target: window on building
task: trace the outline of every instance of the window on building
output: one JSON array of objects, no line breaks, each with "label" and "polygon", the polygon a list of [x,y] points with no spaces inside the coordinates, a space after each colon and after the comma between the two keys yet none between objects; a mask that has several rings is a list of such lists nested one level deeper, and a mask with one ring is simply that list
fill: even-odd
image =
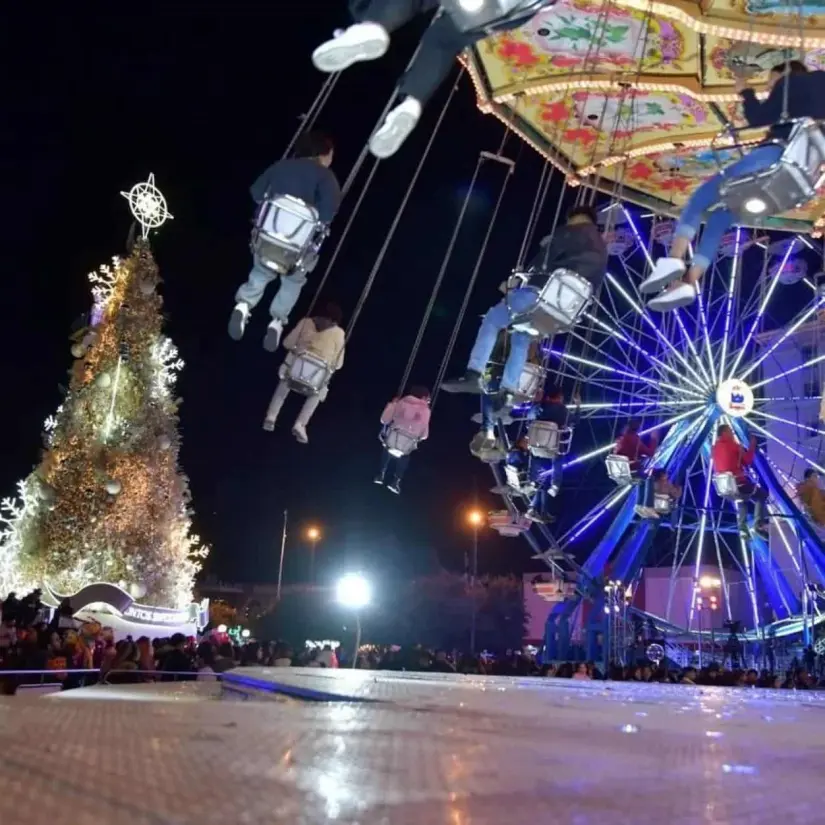
[{"label": "window on building", "polygon": [[813,345],[806,345],[801,347],[800,356],[801,354],[801,363],[805,363],[813,359],[816,355],[816,347]]}]

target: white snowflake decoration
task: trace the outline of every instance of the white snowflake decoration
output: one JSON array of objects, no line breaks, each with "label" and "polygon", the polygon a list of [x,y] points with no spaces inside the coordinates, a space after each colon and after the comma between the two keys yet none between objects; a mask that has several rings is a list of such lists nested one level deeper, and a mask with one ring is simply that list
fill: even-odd
[{"label": "white snowflake decoration", "polygon": [[108,302],[118,278],[118,272],[121,262],[117,256],[112,259],[112,265],[101,265],[98,271],[90,272],[88,276],[89,281],[93,284],[92,289],[92,293],[96,307],[104,307]]},{"label": "white snowflake decoration", "polygon": [[176,381],[177,375],[184,366],[184,361],[180,358],[178,349],[168,337],[161,337],[153,347],[152,358],[155,368],[155,379],[154,390],[156,395],[160,397],[168,397]]}]

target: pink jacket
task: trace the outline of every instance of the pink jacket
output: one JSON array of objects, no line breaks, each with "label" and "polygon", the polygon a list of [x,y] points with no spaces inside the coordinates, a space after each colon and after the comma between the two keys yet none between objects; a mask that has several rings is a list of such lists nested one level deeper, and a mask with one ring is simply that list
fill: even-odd
[{"label": "pink jacket", "polygon": [[412,436],[421,440],[427,440],[429,433],[430,409],[426,400],[409,395],[397,400],[391,401],[384,410],[381,417],[381,423],[385,425],[394,424]]}]

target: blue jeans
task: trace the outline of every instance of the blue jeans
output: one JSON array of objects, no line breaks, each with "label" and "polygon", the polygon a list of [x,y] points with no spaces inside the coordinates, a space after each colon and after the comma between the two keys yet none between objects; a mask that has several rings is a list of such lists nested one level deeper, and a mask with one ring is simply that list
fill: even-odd
[{"label": "blue jeans", "polygon": [[381,470],[380,475],[383,479],[391,467],[392,469],[395,482],[400,482],[406,472],[410,459],[410,455],[404,455],[397,457],[394,456],[384,449],[381,464]]},{"label": "blue jeans", "polygon": [[[782,147],[774,145],[757,148],[725,169],[725,176],[717,175],[709,179],[697,188],[683,209],[674,235],[692,240],[696,237],[701,222],[706,213],[720,201],[720,186],[724,178],[750,174],[766,169],[779,160],[782,154]],[[693,258],[693,264],[705,271],[710,265],[716,254],[725,232],[733,225],[735,218],[732,212],[721,205],[708,216],[707,223]]]},{"label": "blue jeans", "polygon": [[236,302],[245,303],[252,309],[260,302],[268,285],[273,281],[280,278],[280,286],[270,305],[270,314],[272,318],[286,323],[292,310],[297,302],[303,287],[307,280],[307,268],[296,271],[288,275],[282,275],[266,267],[256,257],[247,281],[242,284],[237,291],[235,298]]},{"label": "blue jeans", "polygon": [[498,405],[494,399],[494,394],[498,392],[500,388],[500,378],[491,378],[487,384],[487,393],[482,395],[480,404],[481,408],[481,429],[488,433],[494,431],[495,420],[494,413]]},{"label": "blue jeans", "polygon": [[[499,332],[509,326],[512,319],[511,314],[516,315],[526,312],[535,307],[538,299],[537,291],[527,288],[519,288],[509,292],[506,300],[501,301],[490,309],[484,317],[468,361],[467,369],[484,374],[494,348]],[[514,331],[510,335],[510,348],[501,381],[501,390],[511,392],[515,391],[528,357],[531,338],[527,333]]]}]

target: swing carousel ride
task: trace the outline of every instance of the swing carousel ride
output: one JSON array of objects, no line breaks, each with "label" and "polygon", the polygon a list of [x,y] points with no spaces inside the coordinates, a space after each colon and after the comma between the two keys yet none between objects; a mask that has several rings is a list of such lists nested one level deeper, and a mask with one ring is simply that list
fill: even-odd
[{"label": "swing carousel ride", "polygon": [[[813,70],[825,63],[825,0],[706,0],[702,2],[627,0],[559,0],[524,27],[483,40],[464,60],[482,112],[493,114],[545,158],[548,170],[535,201],[540,212],[554,176],[562,175],[563,196],[592,200],[600,209],[611,256],[604,286],[566,334],[545,344],[545,370],[565,387],[586,387],[580,420],[565,456],[562,496],[592,481],[604,496],[574,523],[538,524],[523,518],[530,498],[490,459],[507,511],[491,515],[491,527],[526,538],[569,597],[553,605],[545,639],[550,658],[567,658],[571,640],[585,643],[589,659],[597,657],[596,640],[609,629],[610,615],[620,608],[614,591],[644,589],[644,567],[670,568],[658,614],[630,608],[677,642],[709,633],[699,581],[710,578],[719,588],[717,628],[725,621],[743,620],[745,638],[785,637],[812,641],[812,629],[824,617],[825,545],[818,529],[800,507],[794,490],[808,468],[825,473],[820,406],[821,335],[825,327],[821,231],[825,223],[825,203],[819,195],[789,212],[746,220],[727,235],[695,306],[663,316],[647,312],[637,286],[670,242],[674,218],[697,185],[764,138],[760,130],[745,130],[734,84],[734,72],[759,85],[771,67],[787,59],[801,59]],[[737,525],[736,509],[746,504],[712,470],[710,452],[719,424],[730,423],[741,443],[758,438],[753,479],[768,492],[769,538]],[[620,467],[605,468],[616,439],[630,416],[642,420],[642,433],[664,433],[650,467],[662,468],[684,488],[679,501],[656,498],[657,518],[640,518],[641,486]],[[498,424],[498,436],[506,447],[530,426],[516,421],[508,428]],[[568,448],[565,436],[544,457]]]}]

